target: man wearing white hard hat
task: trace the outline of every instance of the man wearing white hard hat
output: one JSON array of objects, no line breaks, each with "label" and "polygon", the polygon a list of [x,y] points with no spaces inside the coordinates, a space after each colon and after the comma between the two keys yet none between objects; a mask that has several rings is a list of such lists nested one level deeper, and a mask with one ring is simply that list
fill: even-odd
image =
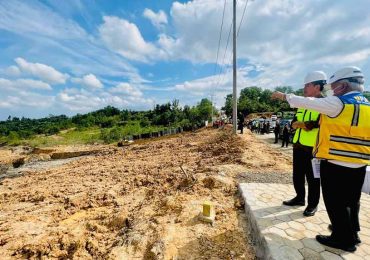
[{"label": "man wearing white hard hat", "polygon": [[353,66],[343,68],[334,73],[329,79],[329,85],[325,86],[328,96],[322,99],[299,97],[291,94],[287,95],[280,92],[274,92],[271,98],[289,101],[290,107],[299,107],[316,110],[321,113],[319,132],[314,151],[314,157],[321,159],[320,166],[321,183],[324,202],[332,225],[332,231],[331,236],[317,235],[316,238],[321,244],[351,252],[356,251],[356,245],[361,242],[358,233],[360,229],[358,218],[359,203],[361,195],[361,188],[363,184],[366,172],[366,167],[370,162],[370,102],[361,94],[364,90],[364,76],[360,68]]},{"label": "man wearing white hard hat", "polygon": [[[307,179],[308,187],[308,204],[303,213],[304,216],[313,216],[317,210],[320,196],[320,178],[314,178],[311,161],[312,159],[313,148],[317,139],[318,127],[319,113],[310,109],[298,108],[297,112],[293,121],[292,122],[292,128],[297,129],[293,138],[293,183],[296,194],[295,198],[283,202],[284,205],[291,206],[301,206],[305,205],[305,178]],[[325,73],[321,71],[314,71],[307,74],[304,80],[304,96],[318,98],[322,97],[321,92],[326,82],[327,77]]]}]

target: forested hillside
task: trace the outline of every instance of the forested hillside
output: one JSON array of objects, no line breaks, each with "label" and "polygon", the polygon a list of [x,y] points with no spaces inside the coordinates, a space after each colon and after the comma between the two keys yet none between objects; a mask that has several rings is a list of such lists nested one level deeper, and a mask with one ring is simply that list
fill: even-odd
[{"label": "forested hillside", "polygon": [[[64,115],[55,116],[51,115],[45,118],[37,119],[21,118],[9,116],[7,120],[0,122],[0,144],[6,144],[15,145],[23,143],[30,144],[29,140],[46,136],[61,134],[63,138],[71,140],[71,142],[80,141],[85,143],[102,141],[108,143],[118,140],[125,136],[146,133],[161,130],[172,127],[181,127],[185,130],[189,130],[196,129],[202,126],[206,120],[211,120],[212,104],[210,100],[206,99],[202,99],[198,104],[192,107],[188,106],[180,107],[178,100],[155,106],[152,110],[142,111],[121,110],[115,107],[109,106],[99,110],[85,114],[78,114],[72,117],[68,117]],[[260,112],[272,112],[287,111],[291,110],[288,103],[270,99],[273,90],[263,89],[255,86],[242,89],[238,101],[238,111],[245,116],[251,113]],[[225,104],[222,108],[225,112],[227,116],[231,117],[232,113],[232,96],[230,93],[226,98]],[[294,93],[298,95],[303,95],[303,88],[295,91],[289,86],[276,87],[275,90],[287,93]],[[218,114],[217,108],[213,108],[214,115]],[[365,91],[365,95],[370,99],[370,93]],[[38,145],[40,141],[37,141],[33,144]],[[40,142],[47,142],[44,138]],[[69,130],[63,133],[63,130]]]},{"label": "forested hillside", "polygon": [[[0,131],[1,137],[0,142],[4,144],[18,144],[27,139],[31,139],[36,136],[45,135],[54,135],[59,133],[64,130],[73,129],[74,137],[79,134],[81,138],[85,138],[84,134],[91,134],[90,142],[94,142],[100,139],[107,143],[118,140],[124,136],[145,133],[171,127],[181,127],[185,130],[189,130],[198,128],[203,125],[205,120],[210,120],[212,105],[208,99],[202,99],[197,105],[192,107],[188,106],[180,107],[178,100],[174,100],[173,102],[155,106],[153,110],[145,111],[120,110],[117,108],[109,106],[99,110],[85,114],[78,114],[72,117],[68,117],[64,115],[54,116],[38,119],[19,118],[9,116],[8,120],[0,122]],[[98,134],[96,136],[96,130],[100,130]],[[215,108],[213,113],[218,113]]]}]

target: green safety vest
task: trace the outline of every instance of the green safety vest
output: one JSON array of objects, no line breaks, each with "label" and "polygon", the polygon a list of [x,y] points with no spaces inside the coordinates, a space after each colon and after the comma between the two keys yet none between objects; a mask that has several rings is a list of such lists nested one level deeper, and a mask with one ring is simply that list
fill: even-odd
[{"label": "green safety vest", "polygon": [[[293,140],[294,145],[297,142],[305,146],[313,147],[315,145],[317,137],[318,132],[318,128],[315,128],[311,130],[305,130],[297,127]],[[300,108],[297,111],[296,115],[297,121],[302,122],[314,121],[318,120],[318,119],[320,115],[318,112],[312,110]]]}]

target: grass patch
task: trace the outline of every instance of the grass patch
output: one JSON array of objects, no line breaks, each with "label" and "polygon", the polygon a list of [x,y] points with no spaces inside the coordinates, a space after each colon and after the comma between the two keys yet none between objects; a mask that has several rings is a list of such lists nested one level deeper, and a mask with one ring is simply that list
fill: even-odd
[{"label": "grass patch", "polygon": [[100,128],[90,128],[88,129],[74,129],[70,131],[65,131],[62,133],[56,135],[46,136],[37,136],[28,140],[24,140],[22,143],[29,145],[33,147],[44,147],[60,145],[86,144],[102,143],[100,136]]},{"label": "grass patch", "polygon": [[121,140],[128,136],[157,132],[166,129],[164,126],[150,126],[142,127],[138,121],[134,121],[122,126],[114,126],[110,128],[101,128],[97,127],[83,128],[71,128],[60,132],[54,135],[38,135],[25,139],[20,138],[16,132],[13,132],[9,135],[0,137],[0,144],[5,143],[10,146],[23,145],[27,145],[33,147],[47,147],[61,145],[91,144],[113,143]]}]

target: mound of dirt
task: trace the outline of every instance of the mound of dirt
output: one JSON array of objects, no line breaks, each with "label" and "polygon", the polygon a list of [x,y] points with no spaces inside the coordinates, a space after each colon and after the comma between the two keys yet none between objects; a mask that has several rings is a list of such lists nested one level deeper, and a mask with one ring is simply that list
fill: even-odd
[{"label": "mound of dirt", "polygon": [[[240,174],[251,171],[250,165],[256,173],[274,169],[282,174],[290,167],[288,159],[283,161],[286,166],[278,166],[273,163],[280,155],[270,156],[277,151],[271,150],[248,133],[241,137],[232,135],[230,129],[206,129],[195,133],[184,133],[174,137],[151,140],[119,148],[107,146],[103,147],[104,152],[81,158],[60,166],[48,169],[31,169],[21,176],[2,180],[0,187],[0,258],[28,258],[141,259],[255,259],[254,252],[247,235],[248,231],[242,205],[237,194],[236,181]],[[204,200],[212,201],[216,206],[216,220],[214,225],[200,221],[198,216],[202,209],[202,204]]]}]

